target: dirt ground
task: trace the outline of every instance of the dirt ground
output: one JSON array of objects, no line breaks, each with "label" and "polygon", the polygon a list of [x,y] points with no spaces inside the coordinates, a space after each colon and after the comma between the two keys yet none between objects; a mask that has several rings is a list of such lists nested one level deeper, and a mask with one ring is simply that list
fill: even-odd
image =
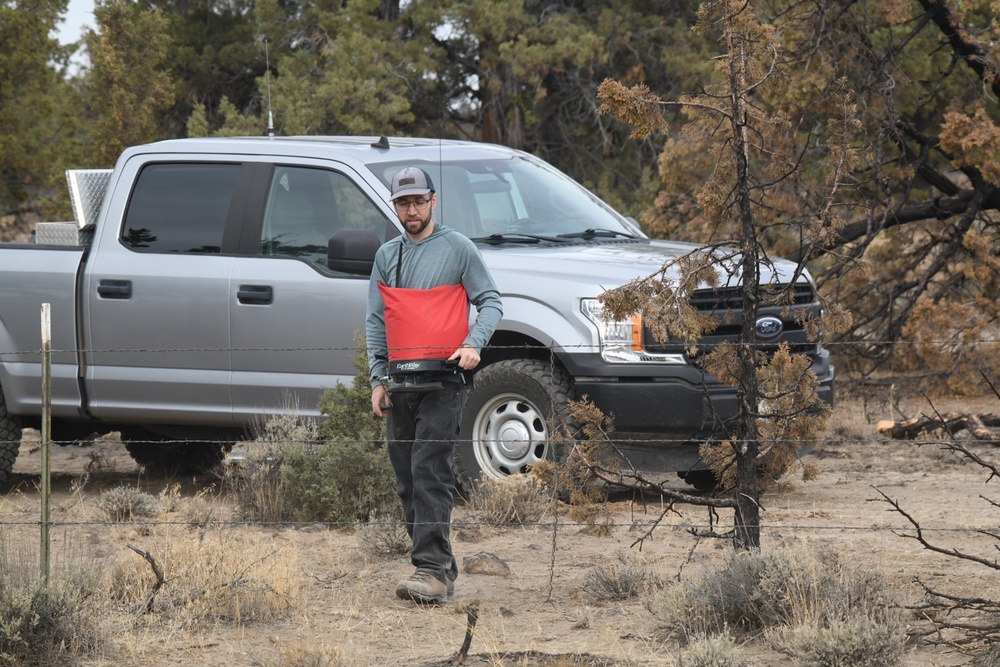
[{"label": "dirt ground", "polygon": [[[118,650],[86,664],[151,665],[292,665],[278,659],[304,647],[338,656],[343,665],[438,665],[455,655],[465,639],[469,609],[477,610],[478,622],[466,665],[542,665],[528,653],[556,656],[573,654],[610,659],[621,665],[674,665],[680,649],[660,641],[645,596],[611,604],[592,600],[584,589],[585,576],[596,567],[626,560],[646,567],[661,582],[691,575],[702,565],[721,561],[729,547],[725,541],[695,538],[687,528],[706,529],[709,515],[703,508],[682,507],[638,547],[635,543],[660,513],[660,503],[615,498],[615,527],[609,537],[591,536],[561,514],[556,530],[551,515],[532,527],[499,529],[461,526],[467,511],[460,506],[455,513],[454,545],[461,572],[455,597],[442,607],[422,608],[394,597],[394,584],[412,571],[407,559],[379,562],[365,559],[353,530],[313,526],[241,526],[294,556],[302,580],[295,610],[287,620],[237,625],[215,622],[196,628],[156,627],[156,619],[146,619],[142,629],[121,636]],[[997,529],[996,510],[979,495],[1000,499],[983,470],[936,446],[884,440],[877,435],[874,422],[901,416],[888,400],[863,402],[841,398],[827,441],[803,459],[818,466],[820,478],[806,483],[796,478],[785,488],[764,497],[763,544],[802,543],[832,547],[849,565],[883,568],[906,602],[920,599],[915,576],[943,591],[1000,596],[995,571],[929,552],[904,534],[912,534],[905,520],[880,499],[878,488],[898,502],[928,530],[928,539],[993,560],[996,549],[975,529]],[[176,480],[141,478],[121,443],[100,441],[92,445],[53,449],[53,520],[66,523],[53,529],[53,561],[60,564],[79,559],[102,563],[121,557],[127,543],[140,546],[161,528],[107,525],[96,504],[102,490],[122,485],[140,487],[154,494],[179,480],[181,501],[212,503],[218,513],[229,511],[214,479]],[[0,531],[26,530],[28,537],[16,543],[30,561],[38,529],[40,450],[29,430],[12,477],[0,486]],[[970,664],[970,657],[957,648],[916,643],[903,663],[917,667]],[[481,552],[493,553],[511,566],[509,577],[464,573],[463,558]],[[996,397],[940,402],[935,407],[941,411],[997,412]],[[753,665],[766,667],[789,664],[788,659],[760,645],[746,647]],[[925,400],[915,399],[897,404],[908,417],[930,410]],[[974,450],[996,461],[996,447],[973,443]],[[723,530],[731,525],[731,514],[722,511],[717,518]]]}]

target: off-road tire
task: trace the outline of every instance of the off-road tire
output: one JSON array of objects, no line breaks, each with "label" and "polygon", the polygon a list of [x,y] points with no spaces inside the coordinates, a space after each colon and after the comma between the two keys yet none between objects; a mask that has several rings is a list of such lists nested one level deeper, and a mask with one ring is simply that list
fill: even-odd
[{"label": "off-road tire", "polygon": [[482,478],[495,479],[527,472],[530,467],[541,460],[564,460],[569,450],[569,439],[576,435],[578,427],[569,412],[569,404],[575,397],[570,376],[559,367],[537,360],[516,359],[501,361],[487,366],[476,374],[461,421],[460,434],[456,449],[455,470],[458,483],[462,488],[469,489]]},{"label": "off-road tire", "polygon": [[230,443],[210,442],[187,442],[161,441],[163,437],[151,432],[142,431],[122,433],[123,439],[129,438],[125,444],[127,451],[136,463],[144,467],[147,471],[171,475],[196,475],[208,472],[220,465],[234,445]]},{"label": "off-road tire", "polygon": [[714,490],[718,485],[718,478],[712,470],[706,469],[698,469],[694,470],[677,472],[678,477],[697,490],[705,492]]},{"label": "off-road tire", "polygon": [[6,479],[12,469],[19,451],[22,429],[19,421],[14,417],[8,414],[3,394],[0,390],[0,481]]}]

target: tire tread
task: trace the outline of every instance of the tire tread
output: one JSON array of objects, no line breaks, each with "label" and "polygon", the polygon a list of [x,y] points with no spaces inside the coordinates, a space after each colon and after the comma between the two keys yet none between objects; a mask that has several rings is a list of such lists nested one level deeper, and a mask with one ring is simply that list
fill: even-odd
[{"label": "tire tread", "polygon": [[19,421],[7,412],[5,400],[1,389],[0,391],[0,481],[5,480],[12,470],[14,464],[19,452],[21,437],[21,427]]}]

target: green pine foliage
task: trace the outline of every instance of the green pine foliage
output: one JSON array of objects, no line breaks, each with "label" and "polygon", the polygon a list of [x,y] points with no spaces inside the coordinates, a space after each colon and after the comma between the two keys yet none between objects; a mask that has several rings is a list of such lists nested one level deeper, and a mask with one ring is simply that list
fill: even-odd
[{"label": "green pine foliage", "polygon": [[281,468],[281,481],[284,505],[297,521],[340,522],[365,521],[372,513],[388,513],[398,506],[393,472],[385,448],[385,425],[371,410],[366,350],[360,333],[355,336],[360,349],[354,359],[357,372],[351,387],[340,386],[324,391],[318,408],[327,418],[319,430],[324,443],[318,449],[301,448],[288,452]]}]

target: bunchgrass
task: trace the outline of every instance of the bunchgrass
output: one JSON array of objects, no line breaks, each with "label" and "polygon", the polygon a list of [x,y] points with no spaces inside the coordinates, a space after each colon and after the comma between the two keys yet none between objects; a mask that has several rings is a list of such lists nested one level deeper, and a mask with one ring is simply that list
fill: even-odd
[{"label": "bunchgrass", "polygon": [[511,475],[497,480],[484,479],[472,486],[469,492],[467,502],[470,513],[478,521],[493,526],[532,525],[540,521],[551,506],[553,499],[548,490],[531,475]]}]

